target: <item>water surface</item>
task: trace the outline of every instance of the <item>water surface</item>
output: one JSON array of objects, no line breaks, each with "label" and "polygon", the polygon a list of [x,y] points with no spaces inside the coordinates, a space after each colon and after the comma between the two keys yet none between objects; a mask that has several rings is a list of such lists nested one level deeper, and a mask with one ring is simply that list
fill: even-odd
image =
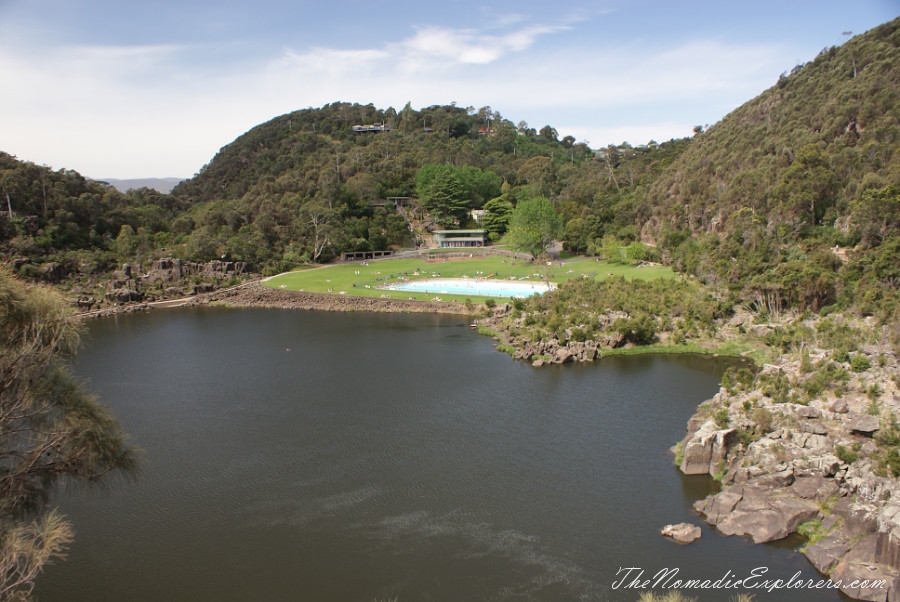
[{"label": "water surface", "polygon": [[[619,567],[642,567],[649,575],[663,568],[679,568],[684,577],[717,579],[728,571],[743,577],[760,565],[785,578],[800,570],[807,579],[818,575],[792,547],[755,546],[743,538],[724,538],[703,525],[703,538],[685,548],[657,534],[664,524],[686,521],[702,524],[690,505],[710,488],[708,477],[684,477],[674,469],[668,448],[680,438],[696,405],[714,393],[726,360],[688,356],[608,358],[594,364],[533,368],[496,351],[491,340],[472,332],[463,317],[199,308],[123,316],[93,321],[76,369],[107,402],[144,452],[143,469],[137,483],[112,486],[107,492],[77,491],[59,498],[61,507],[75,523],[76,539],[68,560],[52,567],[40,578],[40,602],[249,601],[500,601],[637,600],[639,592],[613,589]],[[756,600],[836,600],[834,593],[758,592]],[[698,600],[726,600],[724,592],[694,592]]]}]

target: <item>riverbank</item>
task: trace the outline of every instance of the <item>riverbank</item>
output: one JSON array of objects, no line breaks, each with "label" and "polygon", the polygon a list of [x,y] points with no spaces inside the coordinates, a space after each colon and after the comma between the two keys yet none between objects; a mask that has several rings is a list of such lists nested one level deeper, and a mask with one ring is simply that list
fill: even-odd
[{"label": "riverbank", "polygon": [[233,287],[171,300],[150,303],[128,304],[112,307],[99,311],[81,313],[78,317],[98,317],[131,312],[165,308],[211,305],[221,305],[235,307],[332,311],[360,311],[394,313],[420,313],[469,314],[463,303],[451,302],[439,302],[363,297],[286,290],[267,287],[260,280]]}]

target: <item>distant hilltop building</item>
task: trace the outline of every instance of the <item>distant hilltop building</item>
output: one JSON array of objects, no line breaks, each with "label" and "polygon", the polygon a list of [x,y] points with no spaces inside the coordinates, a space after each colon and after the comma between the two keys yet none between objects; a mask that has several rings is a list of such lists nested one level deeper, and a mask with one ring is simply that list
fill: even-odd
[{"label": "distant hilltop building", "polygon": [[366,125],[356,125],[352,126],[352,130],[357,133],[369,133],[386,132],[391,131],[391,126],[384,124],[370,124]]}]

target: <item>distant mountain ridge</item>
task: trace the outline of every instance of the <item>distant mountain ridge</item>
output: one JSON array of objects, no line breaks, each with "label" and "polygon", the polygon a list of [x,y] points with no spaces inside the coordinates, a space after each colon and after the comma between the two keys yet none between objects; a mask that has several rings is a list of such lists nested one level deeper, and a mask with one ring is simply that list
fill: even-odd
[{"label": "distant mountain ridge", "polygon": [[167,178],[144,178],[126,179],[102,178],[98,180],[109,184],[121,192],[126,192],[132,189],[149,188],[167,194],[171,192],[177,184],[184,180],[185,178],[169,177]]}]

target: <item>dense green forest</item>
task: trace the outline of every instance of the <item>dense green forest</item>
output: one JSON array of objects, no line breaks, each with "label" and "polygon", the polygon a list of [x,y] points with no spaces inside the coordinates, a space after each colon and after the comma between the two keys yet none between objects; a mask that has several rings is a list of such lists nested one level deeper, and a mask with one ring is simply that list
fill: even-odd
[{"label": "dense green forest", "polygon": [[[0,153],[0,198],[8,202],[0,220],[0,254],[24,277],[47,280],[100,277],[126,262],[140,266],[163,256],[201,263],[217,259],[245,263],[254,271],[270,275],[305,262],[328,262],[343,252],[410,247],[427,227],[471,227],[470,209],[485,209],[484,224],[495,241],[504,235],[516,206],[550,201],[559,219],[557,235],[569,252],[619,259],[618,249],[629,248],[628,258],[658,259],[712,286],[724,298],[775,314],[791,308],[818,312],[853,306],[882,320],[897,320],[897,291],[900,275],[900,19],[821,52],[816,58],[777,78],[773,86],[705,131],[697,127],[693,138],[591,149],[547,125],[538,129],[509,120],[490,107],[439,106],[395,109],[340,102],[291,112],[253,128],[223,148],[196,175],[165,195],[146,188],[123,193],[66,169],[55,171]],[[396,209],[381,199],[412,196],[413,206]],[[375,132],[356,132],[353,125],[378,124]]]}]

